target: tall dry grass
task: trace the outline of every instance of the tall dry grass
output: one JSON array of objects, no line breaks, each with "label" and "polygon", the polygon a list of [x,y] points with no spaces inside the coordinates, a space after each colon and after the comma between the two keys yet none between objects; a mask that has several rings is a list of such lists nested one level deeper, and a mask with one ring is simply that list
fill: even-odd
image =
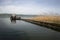
[{"label": "tall dry grass", "polygon": [[60,16],[36,16],[38,17],[34,17],[29,20],[41,21],[46,22],[47,22],[60,24]]}]

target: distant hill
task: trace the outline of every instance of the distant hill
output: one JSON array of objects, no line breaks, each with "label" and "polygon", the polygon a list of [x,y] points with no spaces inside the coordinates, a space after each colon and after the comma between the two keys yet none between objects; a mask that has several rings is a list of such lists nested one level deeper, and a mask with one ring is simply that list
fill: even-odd
[{"label": "distant hill", "polygon": [[[39,15],[28,15],[16,14],[16,16],[27,17],[34,17]],[[0,14],[0,18],[10,17],[12,14]]]}]

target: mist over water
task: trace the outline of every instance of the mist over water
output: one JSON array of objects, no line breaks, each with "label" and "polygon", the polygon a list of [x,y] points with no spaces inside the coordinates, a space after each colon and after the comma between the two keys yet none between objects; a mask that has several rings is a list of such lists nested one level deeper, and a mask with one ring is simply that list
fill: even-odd
[{"label": "mist over water", "polygon": [[[10,15],[9,17],[4,17],[6,18],[2,17],[0,19],[0,40],[60,40],[60,32],[55,31],[41,26],[37,26],[37,25],[26,22],[21,20],[17,20],[16,23],[11,23],[10,18],[9,19]],[[21,18],[26,18],[24,19],[29,18],[33,17],[34,16],[29,17],[31,16],[24,16]]]}]

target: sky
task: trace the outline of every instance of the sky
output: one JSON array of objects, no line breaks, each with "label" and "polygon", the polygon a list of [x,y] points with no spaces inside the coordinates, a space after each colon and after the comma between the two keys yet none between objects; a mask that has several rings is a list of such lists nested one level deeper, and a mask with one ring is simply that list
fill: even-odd
[{"label": "sky", "polygon": [[60,0],[0,0],[0,14],[3,13],[7,14],[5,13],[10,14],[10,13],[13,14],[20,14],[33,15],[60,15]]}]

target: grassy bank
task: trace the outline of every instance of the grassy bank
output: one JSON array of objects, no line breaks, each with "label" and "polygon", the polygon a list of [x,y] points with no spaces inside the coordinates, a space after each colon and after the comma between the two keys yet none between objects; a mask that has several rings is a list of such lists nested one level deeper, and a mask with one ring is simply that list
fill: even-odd
[{"label": "grassy bank", "polygon": [[43,22],[46,22],[51,23],[60,24],[60,16],[37,16],[30,19],[31,20]]},{"label": "grassy bank", "polygon": [[56,31],[59,31],[60,33],[60,24],[51,23],[45,22],[37,21],[30,19],[21,19],[24,21],[37,25],[42,27],[46,27],[50,29],[52,29]]}]

